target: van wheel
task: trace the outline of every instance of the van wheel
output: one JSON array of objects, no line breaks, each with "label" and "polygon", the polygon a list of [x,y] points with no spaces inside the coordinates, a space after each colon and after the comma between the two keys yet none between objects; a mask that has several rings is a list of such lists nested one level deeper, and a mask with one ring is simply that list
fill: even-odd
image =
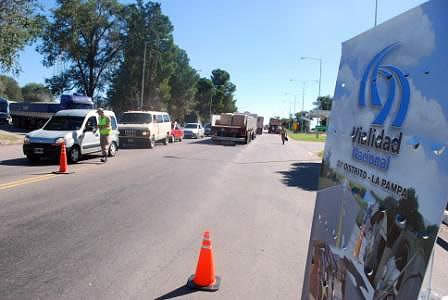
[{"label": "van wheel", "polygon": [[108,155],[109,157],[113,157],[116,156],[118,149],[118,148],[115,142],[112,142],[109,147]]},{"label": "van wheel", "polygon": [[152,137],[149,142],[149,149],[153,149],[155,146],[155,139],[156,138]]},{"label": "van wheel", "polygon": [[164,145],[168,145],[169,140],[169,136],[167,135],[164,140],[163,143]]},{"label": "van wheel", "polygon": [[80,159],[81,158],[81,154],[78,146],[75,145],[70,149],[68,157],[70,163],[77,163]]}]

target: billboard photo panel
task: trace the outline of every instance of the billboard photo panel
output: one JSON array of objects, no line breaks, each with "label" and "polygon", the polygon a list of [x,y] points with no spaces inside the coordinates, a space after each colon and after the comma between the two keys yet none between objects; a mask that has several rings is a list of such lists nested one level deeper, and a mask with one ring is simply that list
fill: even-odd
[{"label": "billboard photo panel", "polygon": [[448,104],[446,91],[448,62],[448,2],[441,0],[433,0],[392,19],[344,43],[322,164],[301,299],[416,299],[420,291],[446,205],[448,192]]}]

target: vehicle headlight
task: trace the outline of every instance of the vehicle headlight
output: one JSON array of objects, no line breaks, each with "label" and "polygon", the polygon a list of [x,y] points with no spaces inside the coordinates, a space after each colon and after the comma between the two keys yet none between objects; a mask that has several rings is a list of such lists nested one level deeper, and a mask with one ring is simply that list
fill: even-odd
[{"label": "vehicle headlight", "polygon": [[30,144],[30,138],[27,136],[25,136],[24,139],[24,144]]},{"label": "vehicle headlight", "polygon": [[149,135],[149,131],[143,131],[142,134],[142,136],[146,136]]},{"label": "vehicle headlight", "polygon": [[65,143],[65,139],[61,137],[62,138],[58,138],[55,140],[55,144],[60,144]]}]

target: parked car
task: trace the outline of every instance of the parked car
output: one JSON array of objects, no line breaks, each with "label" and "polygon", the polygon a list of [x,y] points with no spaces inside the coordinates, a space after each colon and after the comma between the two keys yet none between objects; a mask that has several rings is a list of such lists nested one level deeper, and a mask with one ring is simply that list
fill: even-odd
[{"label": "parked car", "polygon": [[204,129],[200,123],[187,123],[184,128],[184,134],[185,138],[202,138],[205,136]]},{"label": "parked car", "polygon": [[[82,109],[74,109],[72,110],[62,110],[58,112],[48,120],[42,128],[31,132],[26,135],[24,139],[23,151],[29,161],[36,161],[42,158],[58,158],[60,154],[60,145],[63,141],[66,146],[69,161],[74,163],[80,160],[83,155],[100,152],[101,151],[99,130],[97,129],[98,119],[99,118],[96,110]],[[105,111],[105,114],[111,118],[111,125],[112,129],[111,136],[111,142],[109,148],[109,156],[115,156],[119,147],[118,130],[116,116],[112,111]]]},{"label": "parked car", "polygon": [[154,148],[156,142],[162,141],[166,146],[171,138],[171,122],[170,117],[167,112],[147,111],[130,111],[125,113],[120,117],[119,132],[120,145],[124,146],[128,146],[130,145],[147,147],[151,149]]},{"label": "parked car", "polygon": [[184,137],[184,132],[183,128],[182,128],[176,123],[174,124],[172,124],[171,137],[171,141],[173,144],[176,140],[177,141],[181,142]]},{"label": "parked car", "polygon": [[205,136],[210,136],[212,131],[212,128],[210,123],[209,123],[205,125],[204,128],[204,132]]}]

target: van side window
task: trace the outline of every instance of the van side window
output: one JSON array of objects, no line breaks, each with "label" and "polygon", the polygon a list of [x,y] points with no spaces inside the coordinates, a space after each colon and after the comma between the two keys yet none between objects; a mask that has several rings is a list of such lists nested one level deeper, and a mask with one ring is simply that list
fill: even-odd
[{"label": "van side window", "polygon": [[163,123],[163,119],[162,115],[156,115],[157,124],[158,123]]},{"label": "van side window", "polygon": [[170,122],[170,119],[168,114],[164,114],[166,115],[163,115],[163,121],[166,122]]},{"label": "van side window", "polygon": [[92,130],[96,130],[97,126],[97,121],[96,116],[93,116],[89,118],[86,123],[86,127],[90,127],[94,129]]},{"label": "van side window", "polygon": [[116,130],[117,128],[117,121],[114,115],[113,117],[112,115],[111,120],[111,124],[112,130]]}]

